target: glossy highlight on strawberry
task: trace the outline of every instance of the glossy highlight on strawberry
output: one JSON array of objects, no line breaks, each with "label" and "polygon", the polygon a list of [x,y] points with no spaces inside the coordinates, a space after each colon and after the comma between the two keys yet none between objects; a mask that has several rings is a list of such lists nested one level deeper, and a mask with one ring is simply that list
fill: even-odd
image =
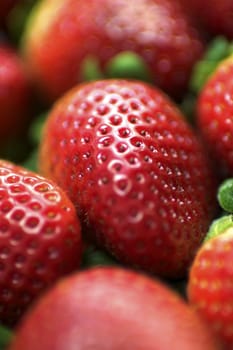
[{"label": "glossy highlight on strawberry", "polygon": [[21,167],[7,161],[1,160],[0,165],[0,323],[12,326],[19,321],[22,315],[35,299],[60,277],[69,273],[79,267],[81,259],[81,244],[80,225],[74,207],[63,191],[54,183]]},{"label": "glossy highlight on strawberry", "polygon": [[107,250],[122,262],[167,277],[178,278],[185,275],[194,255],[204,236],[213,215],[216,202],[212,175],[202,148],[195,135],[177,108],[161,91],[141,82],[122,80],[105,80],[79,85],[69,92],[54,105],[45,124],[40,146],[39,165],[41,172],[54,180],[65,190],[77,209],[88,237]]}]

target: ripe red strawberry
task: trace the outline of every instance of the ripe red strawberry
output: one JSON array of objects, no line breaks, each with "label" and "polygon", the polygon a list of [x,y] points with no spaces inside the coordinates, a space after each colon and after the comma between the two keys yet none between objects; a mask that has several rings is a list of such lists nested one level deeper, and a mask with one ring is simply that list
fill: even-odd
[{"label": "ripe red strawberry", "polygon": [[40,171],[45,175],[55,180],[68,194],[77,208],[84,224],[88,227],[91,238],[97,241],[100,246],[104,247],[121,261],[162,275],[176,278],[184,275],[204,235],[214,213],[215,199],[212,177],[203,150],[194,134],[175,105],[157,89],[141,82],[122,80],[105,80],[84,84],[75,88],[57,102],[49,115],[45,125],[40,148],[39,163]]},{"label": "ripe red strawberry", "polygon": [[10,138],[21,133],[24,129],[30,117],[31,109],[31,87],[28,74],[21,59],[16,51],[6,43],[0,43],[0,114],[0,145]]},{"label": "ripe red strawberry", "polygon": [[207,323],[221,340],[224,346],[223,349],[229,350],[233,348],[233,309],[232,305],[233,295],[233,269],[232,265],[233,253],[233,230],[232,215],[216,220],[212,226],[209,233],[210,237],[200,248],[191,267],[188,285],[188,298],[190,302],[196,309],[200,315]]},{"label": "ripe red strawberry", "polygon": [[147,277],[128,270],[102,267],[88,270],[72,276],[61,281],[43,297],[24,319],[20,326],[13,342],[8,350],[36,350],[40,349],[47,350],[53,349],[64,350],[78,349],[83,350],[91,349],[100,350],[159,350],[172,348],[182,350],[217,350],[218,348],[208,330],[194,312],[183,300],[158,281],[150,279]]},{"label": "ripe red strawberry", "polygon": [[51,181],[14,164],[1,160],[0,165],[0,320],[1,324],[11,325],[18,321],[25,310],[31,303],[36,298],[56,280],[60,277],[76,269],[80,263],[81,248],[80,231],[80,225],[74,207],[63,191]]},{"label": "ripe red strawberry", "polygon": [[233,146],[233,121],[232,117],[233,111],[233,83],[232,85],[233,77],[233,55],[225,59],[221,62],[210,76],[206,83],[203,87],[198,98],[197,105],[197,123],[205,142],[216,162],[218,166],[218,170],[221,172],[221,176],[225,177],[233,175],[233,154],[232,150]]},{"label": "ripe red strawberry", "polygon": [[[23,40],[23,47],[28,65],[45,98],[53,101],[77,83],[86,78],[82,68],[87,67],[88,75],[95,71],[94,77],[99,78],[102,73],[116,78],[115,65],[109,69],[109,61],[119,53],[131,51],[139,55],[143,59],[148,70],[149,79],[158,86],[174,97],[181,97],[186,88],[193,65],[202,56],[204,45],[199,34],[179,5],[178,1],[168,0],[138,0],[134,2],[122,0],[80,0],[39,1],[40,2],[30,16]],[[127,66],[126,71],[120,73],[122,78],[127,78],[132,65]],[[138,70],[136,67],[136,76],[130,76],[138,79]],[[118,70],[122,70],[122,61]]]}]

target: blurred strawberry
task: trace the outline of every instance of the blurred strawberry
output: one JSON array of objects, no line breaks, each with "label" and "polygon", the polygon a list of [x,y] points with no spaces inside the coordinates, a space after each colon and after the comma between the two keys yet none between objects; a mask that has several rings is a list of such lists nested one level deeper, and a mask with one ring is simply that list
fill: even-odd
[{"label": "blurred strawberry", "polygon": [[24,132],[25,128],[29,122],[31,115],[31,106],[32,98],[31,87],[28,74],[27,75],[26,69],[22,60],[14,48],[10,47],[9,44],[1,42],[0,45],[0,145],[4,144],[7,141],[15,136],[21,135]]},{"label": "blurred strawberry", "polygon": [[209,166],[203,150],[194,134],[175,105],[159,90],[141,82],[122,80],[106,80],[79,85],[57,102],[45,122],[39,152],[39,168],[43,174],[55,180],[68,194],[78,210],[84,225],[88,226],[90,237],[124,263],[130,264],[164,276],[176,278],[184,276],[203,237],[214,214],[215,202],[215,192]]},{"label": "blurred strawberry", "polygon": [[80,265],[81,253],[80,225],[74,207],[63,191],[56,185],[50,181],[40,176],[14,164],[1,160],[0,165],[0,292],[0,324],[14,325],[33,301],[58,278],[73,271]]},{"label": "blurred strawberry", "polygon": [[207,32],[209,32],[212,36],[219,35],[223,35],[229,39],[233,39],[233,28],[232,24],[233,20],[233,0],[204,0],[206,1],[198,0],[193,0],[189,1],[185,0],[178,0],[183,2],[183,3],[187,2],[187,7],[189,7],[191,12],[193,13],[194,17],[199,18],[200,22]]},{"label": "blurred strawberry", "polygon": [[75,349],[86,350],[90,349],[101,350],[160,350],[164,349],[185,350],[215,350],[219,349],[213,337],[207,328],[187,304],[160,282],[131,271],[118,268],[105,268],[101,267],[87,270],[62,280],[44,296],[26,316],[18,328],[9,350],[49,350],[53,349],[60,350],[70,350]]},{"label": "blurred strawberry", "polygon": [[233,229],[232,216],[229,215],[215,221],[211,227],[207,237],[210,236],[204,243],[198,251],[191,268],[188,283],[188,296],[189,302],[193,305],[200,315],[213,330],[224,345],[223,349],[229,350],[233,348],[233,310],[232,306],[233,292],[233,288],[232,284],[233,274],[232,262],[233,256]]},{"label": "blurred strawberry", "polygon": [[233,175],[233,154],[232,150],[233,146],[233,121],[232,117],[233,113],[233,55],[222,60],[210,74],[206,82],[203,86],[198,97],[196,112],[197,125],[203,137],[205,143],[216,163],[216,172],[220,173],[221,177],[225,177]]},{"label": "blurred strawberry", "polygon": [[180,98],[185,90],[193,65],[202,56],[204,45],[196,29],[190,22],[188,17],[179,5],[178,1],[166,0],[140,0],[133,2],[122,0],[89,0],[68,0],[50,1],[44,0],[39,3],[32,12],[29,18],[22,43],[23,48],[29,68],[44,97],[49,101],[53,101],[77,83],[87,78],[96,79],[103,77],[116,77],[129,78],[129,70],[131,78],[141,78],[151,81],[175,98]]}]

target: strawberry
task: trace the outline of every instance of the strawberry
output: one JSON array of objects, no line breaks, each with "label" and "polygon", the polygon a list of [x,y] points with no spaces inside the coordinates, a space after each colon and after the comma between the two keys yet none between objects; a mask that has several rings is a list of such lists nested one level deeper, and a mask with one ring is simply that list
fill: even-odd
[{"label": "strawberry", "polygon": [[198,97],[197,102],[196,118],[198,127],[209,150],[211,155],[217,164],[217,168],[223,178],[233,175],[233,152],[232,154],[233,141],[232,137],[233,131],[233,122],[232,118],[233,110],[233,104],[232,100],[233,92],[233,86],[232,82],[233,76],[233,55],[230,56],[222,60],[213,71],[202,88]]},{"label": "strawberry", "polygon": [[163,349],[196,350],[217,350],[218,348],[208,330],[189,306],[174,293],[158,281],[129,270],[117,268],[101,268],[90,269],[71,276],[59,282],[49,291],[25,317],[15,335],[15,339],[8,350],[33,350],[44,349],[68,350],[75,349],[86,350],[91,348],[97,350],[159,350]]},{"label": "strawberry", "polygon": [[197,311],[200,315],[213,330],[219,338],[224,346],[223,348],[227,350],[233,348],[233,329],[232,325],[233,319],[233,311],[232,307],[233,291],[232,281],[233,275],[232,261],[233,257],[233,227],[232,216],[230,215],[214,221],[210,231],[215,236],[205,242],[198,251],[190,270],[190,274],[188,282],[188,298],[190,303]]},{"label": "strawberry", "polygon": [[[87,77],[93,79],[104,77],[117,77],[128,78],[130,69],[130,77],[137,79],[141,68],[145,77],[175,98],[181,97],[186,87],[194,63],[201,57],[205,45],[194,25],[190,23],[189,19],[177,1],[169,0],[139,0],[133,3],[125,0],[80,0],[44,1],[39,2],[29,17],[22,41],[25,58],[32,74],[44,97],[50,101],[54,101],[66,91]],[[144,61],[145,66],[143,69],[140,59]],[[128,55],[129,51],[137,55]]]},{"label": "strawberry", "polygon": [[[198,19],[207,32],[209,32],[212,36],[217,35],[222,35],[230,39],[233,39],[233,29],[232,25],[233,15],[233,4],[232,0],[204,0],[206,1],[198,0],[193,0],[187,3],[196,18],[200,18]],[[187,2],[186,0],[182,0],[183,2]]]},{"label": "strawberry", "polygon": [[0,144],[2,144],[11,138],[23,132],[28,122],[31,115],[31,102],[32,96],[31,91],[31,87],[28,74],[24,65],[23,61],[15,49],[5,42],[0,43],[0,109],[1,113],[0,124]]},{"label": "strawberry", "polygon": [[0,323],[8,325],[14,325],[33,301],[58,278],[76,269],[80,263],[81,248],[80,225],[74,207],[63,191],[55,183],[12,163],[1,160],[0,165],[0,292]]},{"label": "strawberry", "polygon": [[215,202],[215,193],[212,175],[202,148],[193,132],[176,106],[160,90],[142,82],[117,79],[119,80],[104,80],[82,84],[71,90],[54,105],[45,122],[39,151],[39,171],[57,182],[67,193],[76,207],[90,239],[106,249],[122,262],[168,277],[178,278],[184,275],[206,231],[214,212]]},{"label": "strawberry", "polygon": [[[233,310],[232,306],[233,290],[232,280],[233,274],[232,262],[233,256],[233,224],[232,215],[227,214],[215,220],[210,227],[203,245],[199,248],[196,256],[191,266],[188,281],[187,289],[188,299],[190,303],[197,311],[206,323],[209,324],[215,334],[219,337],[224,349],[228,350],[233,348],[233,329],[232,325],[233,319]],[[226,212],[233,213],[233,199],[232,201],[233,178],[224,181],[219,187],[217,196],[220,205]]]}]

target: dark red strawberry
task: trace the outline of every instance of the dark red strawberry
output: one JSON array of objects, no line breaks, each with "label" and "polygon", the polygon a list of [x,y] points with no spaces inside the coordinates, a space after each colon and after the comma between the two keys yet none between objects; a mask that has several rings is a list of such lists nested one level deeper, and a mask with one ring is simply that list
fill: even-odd
[{"label": "dark red strawberry", "polygon": [[22,60],[14,48],[10,47],[9,44],[4,43],[0,43],[0,144],[2,144],[13,136],[20,135],[29,121],[31,110],[31,98],[32,100],[31,87],[28,75]]},{"label": "dark red strawberry", "polygon": [[74,207],[63,191],[52,182],[40,176],[14,164],[1,160],[0,165],[0,323],[9,325],[13,325],[32,302],[36,298],[56,280],[60,277],[76,269],[80,263],[81,248],[80,225]]},{"label": "dark red strawberry", "polygon": [[198,317],[196,313],[175,294],[158,281],[128,270],[102,267],[88,270],[65,279],[61,281],[43,297],[24,319],[17,332],[9,350],[48,350],[52,349],[61,350],[70,350],[75,349],[86,350],[90,349],[101,350],[160,350],[164,349],[185,350],[215,350],[219,349],[211,334]]},{"label": "dark red strawberry", "polygon": [[[77,83],[88,77],[98,78],[104,75],[114,77],[128,78],[129,71],[135,63],[136,67],[130,76],[138,79],[138,64],[141,68],[141,63],[135,62],[135,55],[129,59],[127,52],[132,52],[138,55],[138,60],[143,59],[145,66],[144,73],[145,77],[174,97],[181,97],[187,85],[193,65],[203,53],[204,45],[196,29],[190,22],[187,16],[179,5],[178,1],[168,0],[138,0],[134,2],[122,0],[103,0],[99,1],[93,0],[59,0],[55,1],[40,1],[29,18],[23,41],[23,48],[28,65],[45,98],[53,101]],[[117,65],[114,57],[122,52],[127,54],[122,56],[124,62],[117,60]]]},{"label": "dark red strawberry", "polygon": [[188,7],[190,8],[193,13],[195,17],[199,18],[200,23],[202,24],[206,31],[213,35],[211,36],[218,35],[222,35],[230,39],[233,39],[233,28],[232,24],[233,18],[233,0],[204,0],[206,1],[198,0],[193,0],[189,1],[185,0],[179,0],[185,3],[186,1]]},{"label": "dark red strawberry", "polygon": [[233,113],[233,55],[223,60],[211,74],[201,91],[197,101],[197,123],[205,142],[217,164],[217,171],[221,173],[221,176],[225,177],[233,175],[233,121],[232,117]]},{"label": "dark red strawberry", "polygon": [[195,253],[205,234],[211,218],[214,214],[215,200],[212,178],[203,150],[194,134],[175,105],[157,89],[141,82],[122,80],[105,80],[81,85],[75,88],[55,104],[46,122],[40,148],[40,169],[42,173],[56,181],[68,194],[77,208],[84,224],[90,228],[90,236],[114,255],[121,261],[162,275],[174,278],[184,276]]}]

